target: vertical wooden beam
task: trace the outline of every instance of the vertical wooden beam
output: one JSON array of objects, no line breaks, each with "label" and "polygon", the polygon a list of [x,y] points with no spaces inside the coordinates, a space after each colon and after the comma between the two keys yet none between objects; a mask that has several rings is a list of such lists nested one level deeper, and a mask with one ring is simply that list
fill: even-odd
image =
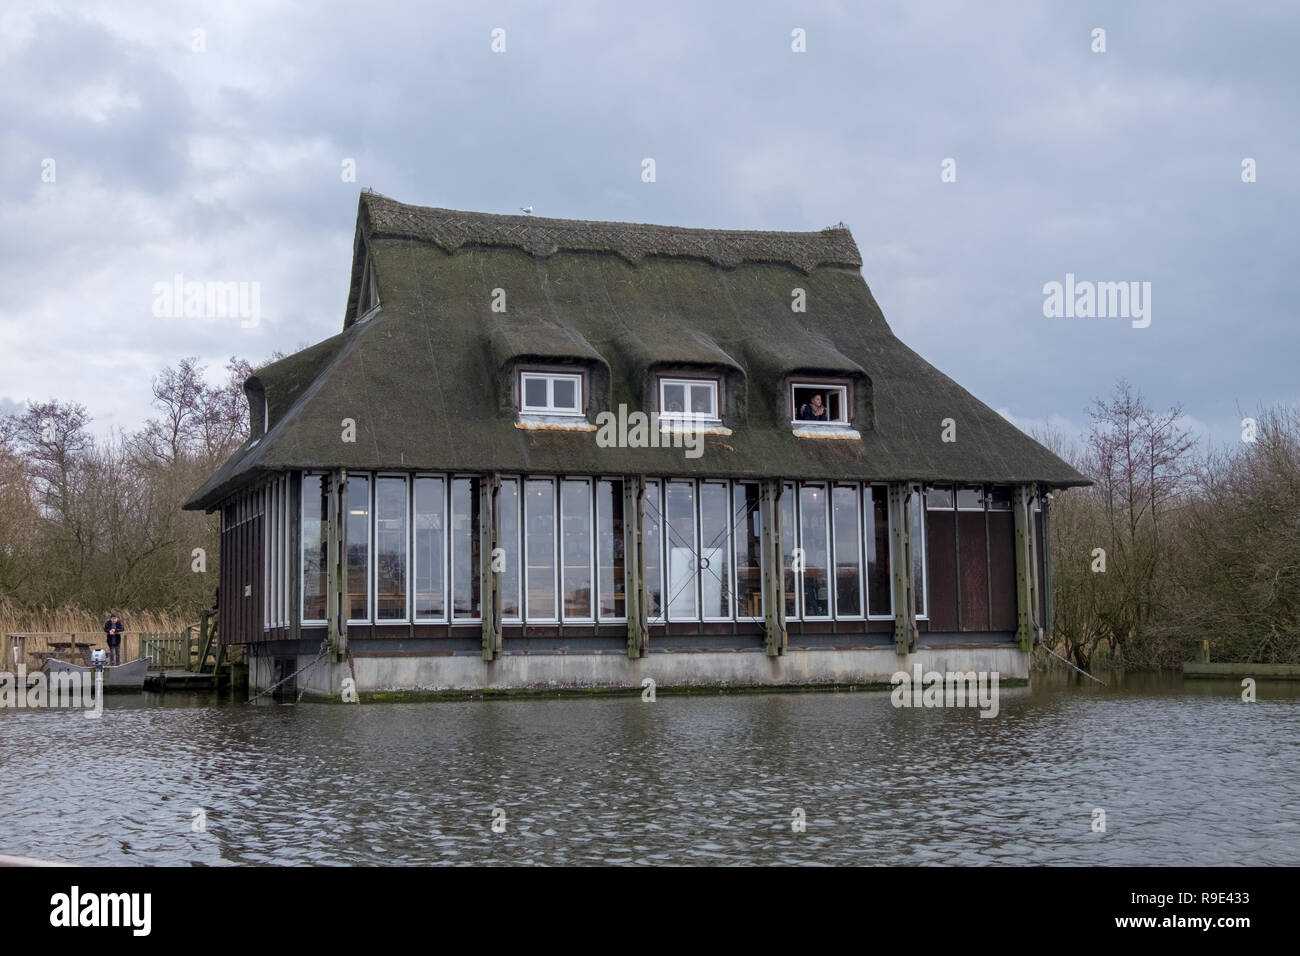
[{"label": "vertical wooden beam", "polygon": [[286,557],[288,570],[289,586],[288,590],[290,638],[295,641],[301,638],[302,556],[302,526],[303,504],[302,493],[303,473],[299,471],[290,472],[288,502],[289,514],[288,553]]},{"label": "vertical wooden beam", "polygon": [[915,649],[916,639],[915,595],[912,574],[912,546],[907,508],[908,484],[895,482],[888,485],[888,501],[891,530],[890,545],[891,584],[894,607],[894,633],[897,654],[906,655]]},{"label": "vertical wooden beam", "polygon": [[1045,496],[1042,501],[1042,521],[1043,533],[1042,538],[1043,558],[1043,579],[1041,583],[1045,599],[1045,619],[1040,624],[1041,635],[1051,635],[1054,629],[1054,599],[1052,555],[1050,536],[1050,497]]},{"label": "vertical wooden beam", "polygon": [[763,586],[765,609],[766,654],[771,658],[785,654],[788,637],[785,612],[783,552],[783,535],[788,531],[782,527],[780,499],[785,487],[781,479],[763,480],[760,501],[761,542],[763,558]]},{"label": "vertical wooden beam", "polygon": [[628,624],[627,637],[627,655],[630,660],[646,656],[648,640],[648,622],[645,574],[644,517],[646,483],[644,475],[629,475],[624,477],[623,487],[624,544],[625,605]]},{"label": "vertical wooden beam", "polygon": [[495,553],[499,545],[499,494],[501,483],[499,473],[481,476],[479,483],[479,535],[482,654],[483,660],[490,662],[497,657],[501,649],[501,594],[499,565]]},{"label": "vertical wooden beam", "polygon": [[1033,584],[1037,570],[1034,558],[1032,514],[1030,510],[1031,489],[1030,485],[1017,485],[1015,489],[1014,508],[1018,623],[1017,632],[1020,649],[1026,651],[1032,650],[1034,635],[1034,622],[1033,603],[1036,597]]},{"label": "vertical wooden beam", "polygon": [[347,473],[345,469],[337,469],[325,478],[328,488],[327,562],[327,615],[328,639],[332,662],[340,662],[346,659],[348,605],[345,596],[347,592],[347,521]]}]

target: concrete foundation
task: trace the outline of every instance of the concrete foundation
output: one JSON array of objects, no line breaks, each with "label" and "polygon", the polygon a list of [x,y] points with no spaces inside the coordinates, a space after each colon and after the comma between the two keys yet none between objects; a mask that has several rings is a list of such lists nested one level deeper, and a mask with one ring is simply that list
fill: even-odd
[{"label": "concrete foundation", "polygon": [[647,677],[659,687],[796,687],[800,686],[888,684],[896,671],[910,671],[918,663],[924,671],[999,672],[1001,680],[1028,680],[1030,655],[1012,644],[993,647],[923,647],[910,655],[898,655],[892,646],[855,649],[791,649],[782,657],[770,658],[760,649],[697,650],[688,652],[658,651],[636,660],[617,652],[545,653],[504,651],[496,661],[486,662],[475,653],[367,653],[366,647],[354,647],[350,664],[316,661],[318,648],[302,654],[297,644],[281,642],[249,648],[250,689],[257,692],[274,684],[278,676],[306,667],[294,680],[294,689],[315,697],[337,697],[355,673],[355,688],[362,694],[384,692],[463,693],[481,691],[573,691],[640,688]]}]

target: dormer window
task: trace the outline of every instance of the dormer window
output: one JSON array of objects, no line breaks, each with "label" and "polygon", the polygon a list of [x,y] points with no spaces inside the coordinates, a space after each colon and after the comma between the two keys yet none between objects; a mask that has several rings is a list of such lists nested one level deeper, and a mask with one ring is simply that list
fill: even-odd
[{"label": "dormer window", "polygon": [[809,382],[791,382],[790,389],[790,405],[794,422],[801,424],[818,423],[848,425],[850,421],[848,387],[844,384]]},{"label": "dormer window", "polygon": [[659,381],[659,415],[661,420],[697,421],[720,422],[719,407],[718,381],[713,379],[662,378]]},{"label": "dormer window", "polygon": [[584,376],[580,373],[565,373],[545,371],[521,371],[519,385],[519,409],[523,414],[578,416],[584,415]]},{"label": "dormer window", "polygon": [[379,304],[377,281],[374,272],[372,262],[367,254],[363,268],[362,279],[357,302],[357,319],[366,318]]}]

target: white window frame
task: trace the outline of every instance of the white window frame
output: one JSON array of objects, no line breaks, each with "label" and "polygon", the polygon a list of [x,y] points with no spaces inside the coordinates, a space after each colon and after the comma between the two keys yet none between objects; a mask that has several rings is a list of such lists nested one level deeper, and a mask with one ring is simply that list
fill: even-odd
[{"label": "white window frame", "polygon": [[[806,381],[791,381],[789,394],[791,405],[791,424],[801,427],[807,426],[844,427],[850,426],[852,420],[848,403],[848,385]],[[824,421],[802,420],[798,418],[798,407],[795,397],[795,389],[815,389],[823,392],[836,391],[840,392],[840,405],[842,418]]]},{"label": "white window frame", "polygon": [[[702,619],[702,603],[700,593],[700,573],[699,563],[700,547],[700,519],[698,483],[695,479],[679,478],[665,478],[662,483],[664,508],[661,512],[663,519],[663,539],[665,558],[663,582],[664,618],[667,623],[699,623]],[[671,615],[672,577],[670,564],[672,544],[667,537],[667,523],[666,508],[669,484],[686,485],[690,487],[692,498],[692,535],[688,548],[693,556],[693,613],[684,617],[675,617]],[[685,595],[685,589],[680,593]]]},{"label": "white window frame", "polygon": [[[862,502],[862,485],[856,482],[833,482],[829,483],[827,506],[829,519],[830,561],[832,576],[831,598],[832,613],[836,621],[864,621],[868,598],[865,577],[865,551],[864,522],[861,514]],[[856,614],[841,614],[838,603],[838,579],[839,551],[834,499],[836,488],[844,489],[854,492],[854,504],[857,511],[856,518],[857,571],[859,595],[859,605],[863,610]]]},{"label": "white window frame", "polygon": [[[889,493],[887,483],[863,483],[862,511],[863,533],[863,552],[864,594],[867,610],[867,621],[888,621],[894,619],[894,591],[892,583],[892,566],[889,573],[890,586],[888,590],[889,596],[889,608],[887,612],[876,612],[871,608],[870,589],[866,576],[869,572],[866,559],[866,517],[869,512],[874,517],[874,502],[872,498],[871,489],[878,487],[884,489],[887,503]],[[893,541],[892,509],[887,506],[885,510],[887,548],[889,543]],[[887,549],[885,557],[887,565],[892,565],[892,557]],[[868,504],[873,506],[868,510]]]},{"label": "white window frame", "polygon": [[[926,543],[928,525],[927,520],[927,510],[924,499],[924,485],[917,484],[912,486],[912,497],[917,503],[916,507],[920,518],[919,541],[912,540],[912,549],[915,554],[919,544],[921,567],[921,604],[924,610],[916,612],[916,620],[929,620],[928,613],[928,554]],[[912,569],[908,568],[908,574],[912,575]],[[909,516],[909,535],[911,530]]]},{"label": "white window frame", "polygon": [[412,586],[408,586],[408,608],[415,624],[441,624],[450,622],[450,541],[449,537],[450,511],[450,481],[448,475],[437,473],[415,473],[410,482],[410,541],[411,555],[408,571],[411,581],[414,582],[416,555],[414,517],[414,498],[416,479],[438,479],[442,481],[442,505],[440,535],[440,552],[442,556],[442,592],[444,609],[442,615],[434,617],[415,617],[417,600]]},{"label": "white window frame", "polygon": [[[370,608],[373,622],[378,626],[408,624],[412,622],[413,596],[411,591],[413,552],[413,506],[411,497],[414,486],[406,473],[380,473],[372,475],[372,511],[371,515],[372,535],[376,552],[372,559]],[[405,593],[405,613],[403,617],[380,619],[378,615],[378,559],[377,548],[378,542],[377,487],[379,479],[403,478],[404,488],[406,544]]]},{"label": "white window frame", "polygon": [[[652,518],[647,513],[643,518],[644,522],[655,521],[657,526],[659,580],[661,613],[655,616],[647,606],[646,611],[646,620],[648,624],[667,625],[667,594],[666,590],[668,573],[665,540],[664,493],[664,480],[657,478],[653,478],[646,481],[645,499],[648,504],[652,499],[658,518]],[[643,597],[648,602],[649,587],[645,587]]]},{"label": "white window frame", "polygon": [[806,487],[819,487],[825,494],[822,505],[824,513],[827,538],[826,544],[827,580],[827,615],[809,616],[804,602],[807,553],[805,548],[801,569],[797,574],[797,587],[799,602],[800,620],[816,622],[834,621],[835,617],[834,599],[830,581],[833,564],[832,554],[833,550],[829,483],[821,481],[795,482],[796,522],[798,526],[798,547],[804,549],[803,530],[803,507],[802,490]]},{"label": "white window frame", "polygon": [[[626,502],[626,488],[625,479],[621,476],[599,476],[592,480],[592,507],[594,536],[593,557],[593,567],[595,572],[594,589],[594,612],[600,623],[627,623],[626,611],[628,603],[626,589],[627,567],[627,552],[626,547],[628,527],[628,516],[624,507],[623,520],[624,560],[624,602],[625,614],[616,616],[603,616],[601,609],[601,599],[603,595],[603,583],[600,579],[600,559],[599,548],[602,529],[599,522],[599,510],[595,503],[601,482],[619,483],[620,491],[613,497],[624,506]],[[615,578],[615,589],[610,596],[617,595],[617,578]],[[612,529],[610,535],[613,540]]]},{"label": "white window frame", "polygon": [[[731,488],[735,483],[728,479],[701,479],[696,484],[696,518],[698,547],[696,560],[699,598],[699,621],[704,622],[730,622],[736,620],[736,611],[734,571],[735,559],[733,538],[734,502]],[[706,485],[721,485],[725,491],[724,520],[726,527],[725,544],[716,548],[727,556],[726,560],[731,571],[727,577],[731,579],[721,581],[724,588],[730,590],[724,595],[727,601],[728,613],[722,616],[705,615],[703,604],[704,577],[707,572],[717,577],[715,570],[711,567],[707,570],[700,566],[704,551],[703,533],[703,490]]]},{"label": "white window frame", "polygon": [[[514,572],[518,583],[519,599],[519,613],[515,615],[507,615],[503,613],[501,620],[503,624],[522,624],[525,619],[525,590],[524,581],[526,566],[524,546],[525,521],[524,517],[525,475],[501,475],[500,496],[503,496],[507,481],[513,481],[517,490],[518,504],[518,515],[515,553],[517,557]],[[510,575],[509,551],[500,537],[500,523],[498,519],[498,546],[504,549],[507,556],[506,570],[503,574]],[[498,500],[498,513],[502,506]]]},{"label": "white window frame", "polygon": [[[477,493],[474,489],[473,482],[476,478],[480,482],[487,480],[486,476],[475,473],[449,474],[447,484],[448,493],[447,530],[447,562],[449,574],[449,587],[447,593],[447,610],[449,625],[470,625],[482,622],[482,608],[485,596],[482,592],[481,577],[480,581],[479,614],[463,617],[456,617],[454,606],[455,558],[454,543],[450,537],[451,531],[455,526],[453,483],[457,480],[468,479],[471,483],[470,515],[474,507],[474,497]],[[471,527],[470,536],[470,549],[472,553],[475,538],[479,533],[479,529]],[[490,555],[480,554],[480,563],[490,560]],[[486,518],[480,513],[480,523]]]},{"label": "white window frame", "polygon": [[[731,495],[730,499],[731,507],[730,515],[732,544],[731,559],[731,592],[736,622],[752,622],[765,620],[766,610],[765,563],[767,559],[766,550],[762,546],[762,483],[753,481],[730,480]],[[736,534],[736,506],[739,489],[749,486],[757,488],[759,493],[760,506],[754,513],[758,518],[760,530],[760,590],[760,612],[757,617],[741,613],[739,597],[739,559],[736,550],[736,541],[741,540]],[[747,513],[744,535],[747,539],[749,533]]]},{"label": "white window frame", "polygon": [[[557,541],[557,595],[562,624],[595,624],[598,607],[597,593],[597,558],[595,544],[594,484],[591,478],[583,476],[562,477],[556,485],[557,507],[559,514]],[[587,522],[589,589],[589,615],[569,617],[565,611],[566,593],[564,554],[564,534],[563,521],[566,515],[563,506],[563,488],[566,483],[584,484],[586,488],[585,505]]]},{"label": "white window frame", "polygon": [[[985,486],[981,484],[966,484],[956,483],[954,487],[953,497],[955,510],[965,512],[977,513],[985,511]],[[975,489],[979,497],[979,505],[975,507],[963,507],[960,502],[962,489],[970,490]]]},{"label": "white window frame", "polygon": [[[521,370],[519,374],[519,409],[522,415],[546,415],[576,417],[584,417],[585,382],[583,373],[568,373],[533,370]],[[554,386],[557,381],[572,381],[575,385],[577,408],[557,408],[554,403]],[[547,404],[543,406],[529,405],[526,398],[528,380],[540,380],[546,383]]]},{"label": "white window frame", "polygon": [[[350,606],[347,625],[368,625],[374,622],[375,608],[373,597],[373,580],[375,561],[374,549],[375,529],[375,512],[374,508],[375,490],[374,474],[370,472],[349,471],[347,478],[349,482],[355,477],[366,478],[368,493],[367,518],[367,567],[366,571],[367,591],[367,618],[355,619],[350,616]],[[343,582],[342,595],[350,603],[350,591],[347,585],[349,570],[345,553],[342,563]],[[345,538],[347,526],[352,516],[346,494],[342,503],[344,511],[343,519]]]},{"label": "white window frame", "polygon": [[[306,590],[301,579],[306,567],[305,555],[308,545],[305,534],[308,501],[304,488],[307,478],[318,478],[323,483],[326,476],[321,472],[304,471],[299,479],[300,497],[298,518],[299,524],[299,552],[298,573],[300,577],[299,594],[299,615],[301,627],[327,625],[327,618],[306,618],[305,613]],[[310,505],[315,509],[319,508],[319,496],[315,496]],[[317,545],[313,541],[312,548]]]},{"label": "white window frame", "polygon": [[[559,512],[559,489],[557,476],[530,474],[522,477],[521,494],[525,495],[521,510],[521,522],[522,544],[521,605],[523,620],[530,624],[559,625],[562,602],[561,538],[562,534]],[[551,488],[549,499],[552,516],[552,583],[553,601],[550,615],[545,617],[534,616],[529,603],[529,592],[527,576],[528,562],[527,483],[534,481],[547,481]]]},{"label": "white window frame", "polygon": [[[719,381],[715,378],[659,377],[658,398],[659,417],[661,421],[674,423],[683,422],[720,423],[720,404]],[[690,405],[691,389],[702,386],[708,387],[711,398],[711,414],[686,411],[686,407]],[[669,412],[665,410],[665,391],[667,386],[678,385],[684,387],[686,399],[682,412]]]}]

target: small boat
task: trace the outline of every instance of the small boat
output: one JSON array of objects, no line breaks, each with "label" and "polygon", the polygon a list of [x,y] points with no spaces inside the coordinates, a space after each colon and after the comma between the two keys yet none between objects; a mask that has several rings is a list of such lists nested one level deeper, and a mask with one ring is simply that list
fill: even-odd
[{"label": "small boat", "polygon": [[[119,665],[103,666],[103,686],[106,691],[110,690],[143,691],[144,682],[151,660],[145,656]],[[61,672],[89,673],[93,677],[96,670],[94,666],[84,666],[51,658],[46,660],[43,670],[48,675]]]}]

